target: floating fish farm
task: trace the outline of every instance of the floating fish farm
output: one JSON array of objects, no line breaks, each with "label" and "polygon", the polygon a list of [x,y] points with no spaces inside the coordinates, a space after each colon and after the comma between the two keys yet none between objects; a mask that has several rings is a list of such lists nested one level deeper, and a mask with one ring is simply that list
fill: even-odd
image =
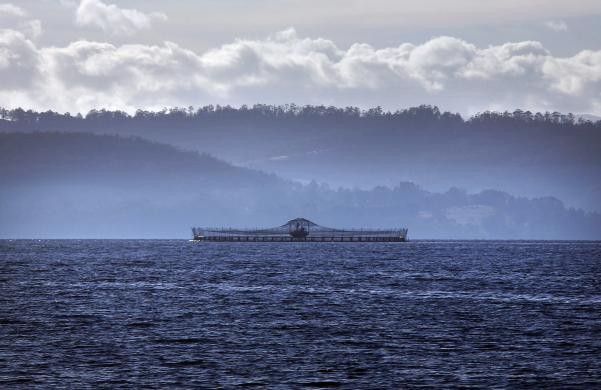
[{"label": "floating fish farm", "polygon": [[403,242],[407,240],[407,229],[403,228],[393,229],[340,229],[324,227],[304,218],[295,218],[278,227],[263,229],[210,228],[192,228],[193,239],[197,241],[236,242]]}]

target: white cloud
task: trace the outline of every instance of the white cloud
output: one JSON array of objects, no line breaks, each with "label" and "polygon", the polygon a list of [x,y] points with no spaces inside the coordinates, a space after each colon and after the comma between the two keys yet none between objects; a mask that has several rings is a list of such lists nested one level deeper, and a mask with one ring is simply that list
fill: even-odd
[{"label": "white cloud", "polygon": [[566,22],[565,21],[557,20],[551,20],[544,23],[547,28],[556,32],[564,32],[568,30],[568,26]]},{"label": "white cloud", "polygon": [[146,13],[133,9],[123,9],[114,4],[107,4],[99,0],[81,0],[80,4],[76,11],[76,23],[80,26],[93,26],[114,34],[124,34],[129,35],[135,33],[136,31],[150,28],[153,22],[160,20],[168,20],[166,15],[158,12]]},{"label": "white cloud", "polygon": [[0,23],[4,29],[9,29],[18,31],[26,35],[27,37],[35,39],[42,33],[42,25],[40,20],[34,19],[28,19],[26,18],[28,14],[24,9],[9,3],[0,4]]},{"label": "white cloud", "polygon": [[30,19],[18,23],[18,29],[28,36],[32,37],[34,39],[40,36],[42,32],[42,25],[40,20],[34,19]]},{"label": "white cloud", "polygon": [[5,15],[18,17],[22,17],[26,16],[26,12],[21,8],[10,3],[3,3],[5,4],[0,4],[0,15],[4,14]]},{"label": "white cloud", "polygon": [[0,106],[12,107],[20,105],[33,108],[77,112],[101,107],[126,110],[207,104],[283,103],[381,106],[392,109],[425,103],[436,104],[445,109],[467,113],[489,109],[557,110],[601,114],[601,51],[584,50],[571,57],[555,57],[538,42],[532,41],[510,43],[482,48],[454,37],[438,37],[421,44],[402,43],[398,46],[381,48],[357,43],[344,50],[328,39],[299,37],[292,28],[263,39],[236,41],[199,54],[168,41],[160,45],[117,45],[80,40],[63,47],[38,47],[22,33],[9,30],[0,31]]},{"label": "white cloud", "polygon": [[[42,67],[40,63],[40,53],[32,42],[22,32],[11,30],[0,30],[0,79],[2,102],[5,106],[10,98],[11,92],[20,92],[29,96],[29,91],[34,92],[34,81],[39,78]],[[32,103],[34,102],[27,98]]]}]

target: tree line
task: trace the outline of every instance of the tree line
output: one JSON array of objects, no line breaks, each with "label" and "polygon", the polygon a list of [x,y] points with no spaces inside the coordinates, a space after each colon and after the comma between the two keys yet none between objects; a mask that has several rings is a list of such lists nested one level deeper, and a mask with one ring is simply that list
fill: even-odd
[{"label": "tree line", "polygon": [[192,106],[185,108],[180,107],[166,108],[157,111],[145,110],[138,110],[133,114],[118,110],[93,109],[84,115],[80,113],[73,115],[68,112],[42,111],[26,110],[22,108],[8,109],[0,107],[0,119],[4,128],[27,126],[39,129],[62,127],[70,128],[84,124],[105,125],[135,122],[189,123],[231,120],[316,120],[340,121],[357,120],[370,122],[377,121],[385,121],[409,124],[441,124],[447,126],[472,126],[491,125],[495,126],[517,124],[523,125],[565,127],[601,128],[601,121],[595,122],[578,117],[571,113],[565,114],[557,112],[534,112],[517,109],[512,112],[484,111],[465,120],[460,114],[440,110],[437,106],[423,105],[394,111],[384,110],[380,107],[361,109],[357,107],[341,107],[318,105],[307,105],[301,106],[293,104],[277,105],[256,104],[252,106],[208,105],[196,109]]}]

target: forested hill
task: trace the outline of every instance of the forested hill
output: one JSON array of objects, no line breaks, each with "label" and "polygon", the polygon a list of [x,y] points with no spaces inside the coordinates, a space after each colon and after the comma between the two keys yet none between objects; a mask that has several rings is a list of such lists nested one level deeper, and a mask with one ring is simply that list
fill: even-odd
[{"label": "forested hill", "polygon": [[143,188],[158,192],[171,192],[171,185],[206,185],[217,188],[231,188],[238,189],[248,186],[272,185],[285,182],[274,176],[250,169],[232,166],[209,155],[178,149],[172,146],[132,137],[127,138],[111,135],[99,135],[80,133],[70,133],[47,132],[43,133],[14,133],[0,134],[0,176],[11,183],[43,183],[51,185],[57,185],[73,183]]},{"label": "forested hill", "polygon": [[68,131],[139,136],[151,140],[208,153],[232,163],[275,173],[284,178],[307,182],[314,180],[336,186],[371,188],[378,185],[393,186],[400,181],[412,181],[431,191],[444,191],[455,186],[476,192],[489,187],[528,197],[555,196],[572,206],[601,212],[601,122],[584,121],[570,114],[550,113],[534,113],[519,110],[503,113],[485,112],[465,120],[457,114],[440,111],[437,107],[423,106],[388,113],[378,108],[366,110],[350,107],[344,108],[317,106],[278,106],[256,105],[251,107],[208,106],[199,109],[183,108],[166,109],[159,112],[137,111],[133,116],[119,111],[94,110],[83,116],[22,110],[0,110],[0,131]]},{"label": "forested hill", "polygon": [[426,191],[411,183],[398,183],[390,187],[377,187],[369,190],[351,189],[336,189],[314,183],[303,185],[245,168],[235,167],[211,157],[140,139],[76,133],[12,133],[0,135],[0,238],[186,238],[191,226],[276,226],[294,217],[304,216],[324,225],[358,227],[408,227],[412,238],[503,238],[601,239],[601,215],[567,208],[557,199],[550,197],[531,199],[516,197],[500,191],[488,190],[472,194],[460,189],[453,189],[440,193]]}]

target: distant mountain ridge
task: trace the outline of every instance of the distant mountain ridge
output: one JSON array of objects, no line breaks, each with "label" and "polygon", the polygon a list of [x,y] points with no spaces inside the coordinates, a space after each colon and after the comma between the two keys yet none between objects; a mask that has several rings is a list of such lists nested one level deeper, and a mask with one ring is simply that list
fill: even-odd
[{"label": "distant mountain ridge", "polygon": [[354,107],[298,106],[292,105],[278,106],[256,105],[252,107],[209,106],[198,109],[178,108],[154,112],[140,110],[133,116],[117,111],[93,110],[84,117],[53,113],[18,110],[0,110],[0,132],[29,131],[64,131],[135,136],[213,155],[236,165],[254,168],[303,183],[314,180],[334,186],[357,187],[367,189],[380,185],[393,186],[402,181],[414,182],[431,191],[440,192],[456,185],[474,193],[490,187],[525,197],[556,196],[572,206],[601,213],[601,123],[582,120],[571,114],[551,113],[535,113],[519,110],[509,113],[483,112],[468,119],[430,106],[420,106],[388,113],[379,108],[363,110]]},{"label": "distant mountain ridge", "polygon": [[401,183],[391,187],[376,187],[370,190],[333,188],[314,182],[304,185],[260,172],[230,165],[212,157],[136,138],[75,133],[10,133],[0,135],[0,238],[183,238],[189,235],[189,227],[198,225],[255,227],[277,225],[293,217],[302,216],[328,226],[369,227],[409,227],[410,238],[571,239],[601,239],[601,215],[567,208],[558,200],[550,197],[534,199],[517,198],[501,191],[489,190],[471,194],[456,188],[440,193],[426,191],[411,183]]}]

